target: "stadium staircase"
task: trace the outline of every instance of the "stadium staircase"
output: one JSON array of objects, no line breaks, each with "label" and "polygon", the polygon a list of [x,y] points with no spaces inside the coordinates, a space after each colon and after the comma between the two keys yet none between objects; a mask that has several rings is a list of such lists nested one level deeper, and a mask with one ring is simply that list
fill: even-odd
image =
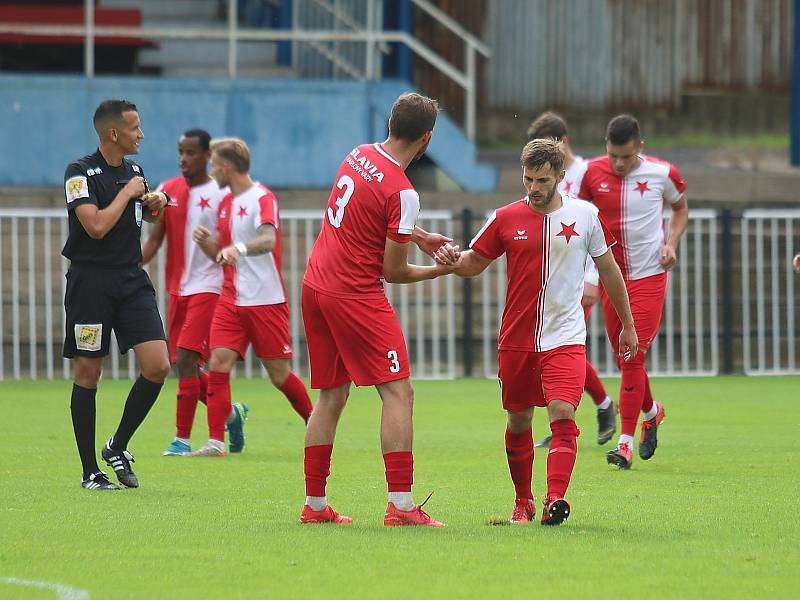
[{"label": "stadium staircase", "polygon": [[[362,47],[350,42],[324,43],[311,41],[296,44],[293,66],[279,65],[279,43],[239,42],[237,48],[237,75],[241,78],[294,78],[366,80],[368,69]],[[462,129],[445,110],[437,121],[436,132],[427,155],[430,161],[417,170],[417,177],[425,181],[426,187],[445,191],[491,192],[497,188],[498,172],[494,166],[477,162],[477,145],[467,138]],[[171,77],[226,77],[228,64],[226,41],[164,39],[157,41],[155,48],[140,50],[139,71]],[[186,28],[197,27],[225,30],[227,26],[226,2],[215,0],[137,0],[136,5],[142,12],[143,26]],[[321,29],[357,31],[367,28],[363,2],[330,2],[326,0],[314,0],[306,5],[298,16],[296,25],[305,29]],[[385,132],[391,105],[399,94],[416,89],[408,80],[378,80],[373,90],[374,130],[378,136]],[[253,2],[239,0],[240,25],[248,27],[263,25],[264,19],[253,14]],[[104,7],[122,7],[131,5],[131,0],[101,0]],[[386,44],[377,44],[378,52],[384,54],[390,51]],[[325,103],[325,90],[320,93],[320,103]]]}]

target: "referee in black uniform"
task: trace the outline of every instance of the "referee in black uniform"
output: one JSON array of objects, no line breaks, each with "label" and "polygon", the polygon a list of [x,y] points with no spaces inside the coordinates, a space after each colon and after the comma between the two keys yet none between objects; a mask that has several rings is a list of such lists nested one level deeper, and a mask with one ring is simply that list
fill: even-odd
[{"label": "referee in black uniform", "polygon": [[83,469],[82,486],[87,489],[119,490],[98,467],[95,451],[96,392],[104,357],[108,355],[112,328],[123,354],[133,347],[141,372],[130,390],[118,428],[101,450],[102,459],[114,469],[120,483],[127,487],[138,487],[138,480],[130,465],[134,458],[127,450],[128,442],[155,403],[170,367],[165,335],[156,302],[154,289],[148,276],[139,266],[142,260],[140,240],[142,220],[157,221],[169,200],[163,192],[148,192],[142,168],[124,156],[138,153],[142,133],[137,107],[126,100],[106,100],[97,107],[92,120],[100,141],[98,151],[69,164],[65,173],[65,190],[69,224],[69,235],[62,253],[70,262],[65,293],[66,329],[63,355],[73,360],[74,378],[71,400],[71,414],[76,441]]}]

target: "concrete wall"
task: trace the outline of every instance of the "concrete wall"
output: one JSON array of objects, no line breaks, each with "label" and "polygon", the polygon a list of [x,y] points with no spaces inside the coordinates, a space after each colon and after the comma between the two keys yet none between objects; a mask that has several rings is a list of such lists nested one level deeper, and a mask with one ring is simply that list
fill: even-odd
[{"label": "concrete wall", "polygon": [[98,146],[91,116],[97,104],[106,98],[127,98],[138,105],[145,137],[137,161],[141,163],[150,182],[154,183],[177,174],[177,139],[184,130],[194,127],[206,128],[213,136],[236,135],[248,141],[253,157],[252,174],[268,185],[279,187],[328,187],[342,158],[354,145],[379,138],[386,132],[374,130],[373,84],[356,82],[266,81],[134,78],[99,77],[91,80],[76,76],[1,76],[0,81],[0,185],[56,185],[62,183],[64,170],[69,161],[91,152]]},{"label": "concrete wall", "polygon": [[[357,144],[384,140],[391,105],[398,95],[410,89],[406,82],[389,80],[377,82],[293,80],[240,80],[161,78],[54,76],[0,76],[0,186],[28,186],[61,185],[67,163],[95,150],[97,142],[91,119],[98,102],[108,98],[124,98],[137,103],[145,135],[138,160],[152,185],[177,174],[177,140],[183,131],[197,126],[208,130],[213,136],[234,135],[245,139],[251,147],[253,176],[274,188],[328,188],[344,155]],[[475,163],[475,147],[446,115],[440,115],[428,156],[465,191],[488,191],[494,189],[498,178],[494,168]]]}]

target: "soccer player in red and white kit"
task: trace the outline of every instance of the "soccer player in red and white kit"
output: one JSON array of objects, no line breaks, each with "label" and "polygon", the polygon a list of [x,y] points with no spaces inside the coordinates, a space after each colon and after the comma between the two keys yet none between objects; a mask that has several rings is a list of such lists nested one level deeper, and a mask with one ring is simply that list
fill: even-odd
[{"label": "soccer player in red and white kit", "polygon": [[[550,138],[561,142],[565,157],[564,164],[565,175],[558,186],[559,193],[575,196],[586,168],[586,161],[580,156],[574,154],[571,148],[566,121],[556,113],[548,111],[540,115],[533,121],[528,130],[528,140]],[[586,379],[584,388],[589,394],[597,408],[598,431],[597,438],[598,444],[603,445],[611,439],[616,431],[615,407],[596,371],[587,355],[586,366]],[[599,297],[598,283],[599,275],[593,260],[587,257],[585,268],[584,292],[581,302],[584,308],[584,315],[587,320]],[[550,435],[534,445],[536,447],[549,447]]]},{"label": "soccer player in red and white kit", "polygon": [[415,241],[428,255],[450,239],[415,228],[420,199],[404,172],[409,164],[423,155],[430,141],[438,110],[436,101],[413,92],[399,96],[392,108],[387,141],[358,146],[347,155],[338,170],[324,216],[322,228],[310,255],[302,291],[302,310],[311,366],[311,387],[322,390],[306,431],[304,468],[307,498],[300,517],[300,523],[351,523],[351,518],[338,514],[327,502],[326,489],[336,428],[348,398],[351,381],[360,386],[375,386],[382,400],[381,443],[388,486],[388,503],[384,518],[385,526],[443,526],[413,502],[412,410],[413,396],[406,343],[396,315],[384,293],[382,279],[394,283],[410,283],[434,278],[453,271],[444,265],[422,266],[408,264],[409,241]]},{"label": "soccer player in red and white kit", "polygon": [[[645,363],[646,353],[659,329],[667,285],[667,273],[677,262],[676,248],[688,222],[688,205],[685,182],[674,165],[642,154],[643,144],[638,121],[631,115],[623,114],[615,117],[608,123],[606,134],[607,155],[595,158],[589,161],[577,195],[595,204],[619,243],[612,249],[624,277],[640,342],[640,352],[629,362],[618,361],[622,377],[619,400],[620,406],[621,433],[617,447],[606,454],[608,462],[624,469],[630,468],[632,461],[632,445],[640,410],[644,415],[638,452],[641,459],[648,460],[654,455],[657,445],[657,430],[664,417],[664,407],[653,399]],[[600,288],[608,336],[616,352],[620,323],[611,307],[607,290]],[[668,234],[665,241],[663,226],[663,209],[665,201],[672,209]]]},{"label": "soccer player in red and white kit", "polygon": [[[171,363],[175,364],[178,378],[175,437],[163,454],[167,456],[176,456],[191,452],[190,437],[198,401],[205,403],[208,375],[199,365],[209,358],[208,342],[211,321],[222,285],[222,268],[205,254],[192,240],[192,233],[196,227],[203,226],[211,230],[216,229],[218,209],[222,199],[228,192],[227,188],[222,189],[206,172],[210,154],[210,134],[202,129],[192,129],[185,132],[178,141],[179,167],[182,175],[163,182],[157,190],[168,193],[170,201],[161,220],[152,227],[150,234],[142,249],[143,265],[150,262],[166,239],[167,243],[166,268],[166,282],[168,293],[168,343]],[[246,406],[236,403],[229,418],[233,452],[244,442],[242,428],[246,412]],[[232,442],[235,436],[240,444]]]},{"label": "soccer player in red and white kit", "polygon": [[220,186],[228,186],[231,190],[220,203],[216,238],[212,237],[211,231],[201,226],[194,229],[193,238],[207,255],[223,266],[224,276],[222,291],[213,316],[209,343],[211,350],[209,380],[207,396],[209,440],[203,447],[188,456],[224,456],[224,435],[226,419],[231,409],[230,372],[237,360],[244,357],[250,343],[266,369],[271,382],[285,395],[296,412],[307,422],[312,410],[312,405],[304,384],[290,369],[292,351],[289,330],[289,309],[281,273],[281,242],[279,213],[277,199],[269,189],[249,178],[250,152],[245,142],[237,138],[220,138],[211,141],[211,174]]},{"label": "soccer player in red and white kit", "polygon": [[559,525],[570,515],[571,508],[565,497],[576,458],[579,430],[574,419],[582,394],[585,380],[585,323],[581,300],[587,256],[591,256],[622,323],[618,343],[624,358],[636,355],[638,343],[623,279],[608,247],[615,242],[599,219],[597,209],[590,204],[558,191],[558,185],[564,176],[564,153],[556,139],[534,139],[524,147],[521,156],[526,197],[496,210],[471,242],[471,249],[457,255],[444,248],[437,251],[437,259],[446,264],[456,257],[456,273],[461,276],[477,276],[502,254],[506,254],[508,278],[507,299],[501,323],[498,345],[499,377],[503,408],[507,411],[506,452],[516,497],[510,523],[526,523],[534,520],[535,506],[531,485],[534,455],[532,430],[533,408],[539,405],[547,408],[552,438],[547,460],[547,489],[541,523],[547,525]]}]

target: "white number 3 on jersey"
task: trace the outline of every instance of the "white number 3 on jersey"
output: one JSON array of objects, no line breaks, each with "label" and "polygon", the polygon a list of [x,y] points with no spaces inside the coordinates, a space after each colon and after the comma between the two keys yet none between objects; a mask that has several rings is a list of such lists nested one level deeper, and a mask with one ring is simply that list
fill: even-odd
[{"label": "white number 3 on jersey", "polygon": [[389,371],[392,373],[398,373],[400,370],[400,364],[398,359],[398,355],[396,350],[388,350],[387,357],[390,361]]},{"label": "white number 3 on jersey", "polygon": [[340,228],[343,220],[345,209],[354,191],[355,184],[352,178],[344,174],[338,181],[336,185],[339,190],[343,190],[342,194],[338,196],[335,203],[337,207],[335,215],[331,206],[327,210],[328,219],[331,225],[336,228]]}]

